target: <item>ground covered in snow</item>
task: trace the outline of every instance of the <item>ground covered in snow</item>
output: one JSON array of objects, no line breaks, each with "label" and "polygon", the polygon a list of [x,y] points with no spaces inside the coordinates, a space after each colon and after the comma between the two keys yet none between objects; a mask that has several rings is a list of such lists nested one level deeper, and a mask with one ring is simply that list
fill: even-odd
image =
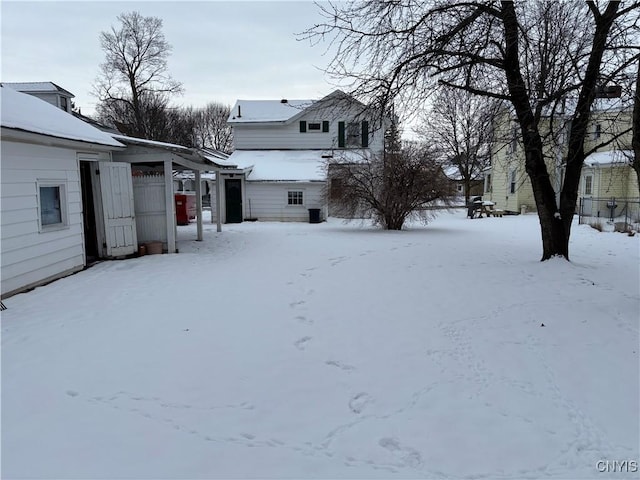
[{"label": "ground covered in snow", "polygon": [[181,253],[101,263],[81,273],[6,300],[2,320],[2,478],[628,478],[639,477],[639,238],[575,225],[571,243],[572,263],[557,259],[542,263],[538,221],[535,215],[469,220],[460,212],[443,214],[427,226],[415,225],[403,232],[387,232],[334,219],[322,224],[247,223],[224,226],[221,234],[207,222],[204,242],[195,242],[195,225],[179,228]]}]

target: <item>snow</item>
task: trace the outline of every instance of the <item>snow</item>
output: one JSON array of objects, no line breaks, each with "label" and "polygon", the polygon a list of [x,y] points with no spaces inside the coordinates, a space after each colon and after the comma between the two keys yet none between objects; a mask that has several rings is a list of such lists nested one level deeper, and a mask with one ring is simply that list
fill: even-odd
[{"label": "snow", "polygon": [[66,139],[77,140],[96,144],[119,147],[124,146],[109,135],[78,119],[66,112],[36,97],[18,92],[8,87],[1,87],[0,91],[1,109],[1,127],[21,130]]},{"label": "snow", "polygon": [[611,151],[595,152],[587,156],[585,160],[585,165],[589,166],[619,164],[628,164],[633,156],[633,151],[627,150],[609,150]]},{"label": "snow", "polygon": [[[322,224],[248,222],[224,227],[221,233],[206,222],[204,242],[195,241],[196,224],[178,228],[180,253],[100,263],[80,273],[3,301],[9,310],[2,312],[2,478],[386,478],[639,478],[632,465],[639,460],[639,237],[599,232],[587,226],[573,225],[570,262],[556,258],[542,263],[538,216],[526,215],[468,220],[465,209],[441,215],[427,226],[413,224],[401,232],[380,231],[360,222],[345,223],[333,218]],[[627,472],[610,472],[626,460]]]},{"label": "snow", "polygon": [[288,100],[284,103],[280,100],[237,100],[231,111],[228,121],[230,123],[276,122],[284,122],[292,118],[300,113],[315,102],[312,100]]},{"label": "snow", "polygon": [[326,164],[329,158],[324,158],[332,152],[321,150],[235,150],[227,161],[235,164],[241,169],[251,168],[251,172],[247,178],[252,181],[324,181],[326,177]]},{"label": "snow", "polygon": [[73,98],[73,94],[55,84],[51,82],[2,82],[2,86],[7,87],[20,92],[62,92],[70,94]]}]

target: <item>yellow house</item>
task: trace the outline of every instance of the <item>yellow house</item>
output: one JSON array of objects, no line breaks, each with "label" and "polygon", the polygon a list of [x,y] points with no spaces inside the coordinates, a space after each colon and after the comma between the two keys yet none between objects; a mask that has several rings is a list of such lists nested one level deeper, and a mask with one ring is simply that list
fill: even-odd
[{"label": "yellow house", "polygon": [[[620,99],[596,99],[585,143],[585,152],[597,149],[585,159],[579,187],[579,196],[608,197],[639,197],[637,179],[635,173],[629,164],[629,159],[620,148],[629,145],[631,141],[631,109],[621,107]],[[485,172],[484,197],[494,202],[496,207],[510,213],[536,212],[535,201],[530,181],[525,169],[524,153],[519,126],[512,116],[505,112],[497,119],[494,127],[496,141],[492,149],[491,168]],[[564,178],[564,160],[568,135],[568,119],[561,115],[554,117],[553,129],[549,120],[543,120],[540,127],[544,135],[544,155],[551,181],[558,195]]]}]

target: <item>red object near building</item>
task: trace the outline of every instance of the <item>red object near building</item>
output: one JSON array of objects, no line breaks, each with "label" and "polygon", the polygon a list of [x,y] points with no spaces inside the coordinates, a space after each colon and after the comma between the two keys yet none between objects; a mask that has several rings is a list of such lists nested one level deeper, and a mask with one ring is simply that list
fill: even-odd
[{"label": "red object near building", "polygon": [[194,194],[175,194],[176,221],[178,225],[188,225],[191,219],[195,219],[196,215],[196,203]]}]

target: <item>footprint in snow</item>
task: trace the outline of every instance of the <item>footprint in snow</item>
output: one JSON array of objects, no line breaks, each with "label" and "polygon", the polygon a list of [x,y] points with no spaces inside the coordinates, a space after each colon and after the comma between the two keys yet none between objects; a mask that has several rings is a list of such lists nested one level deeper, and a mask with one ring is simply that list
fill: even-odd
[{"label": "footprint in snow", "polygon": [[313,338],[309,336],[305,336],[301,338],[294,342],[295,347],[299,349],[300,350],[305,350],[307,343]]},{"label": "footprint in snow", "polygon": [[355,367],[338,361],[333,360],[329,360],[325,362],[328,365],[336,367],[344,371],[350,371],[355,370]]},{"label": "footprint in snow", "polygon": [[373,399],[365,392],[361,392],[354,396],[349,402],[349,407],[352,412],[356,414],[360,414]]}]

